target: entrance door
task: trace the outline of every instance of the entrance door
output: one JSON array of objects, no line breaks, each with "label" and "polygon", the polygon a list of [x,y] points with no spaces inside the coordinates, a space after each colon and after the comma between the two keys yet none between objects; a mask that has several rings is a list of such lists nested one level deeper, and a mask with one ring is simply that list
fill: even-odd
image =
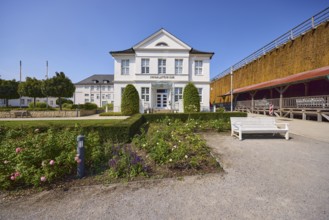
[{"label": "entrance door", "polygon": [[165,108],[167,107],[168,95],[167,90],[165,89],[158,89],[157,92],[157,108]]}]

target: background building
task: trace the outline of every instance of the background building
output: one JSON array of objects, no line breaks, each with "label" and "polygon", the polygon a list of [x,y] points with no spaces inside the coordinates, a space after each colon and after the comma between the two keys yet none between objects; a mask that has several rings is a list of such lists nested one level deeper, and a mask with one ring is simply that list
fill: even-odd
[{"label": "background building", "polygon": [[[15,107],[20,107],[18,106],[27,107],[31,103],[33,103],[34,99],[33,97],[24,97],[24,96],[19,99],[9,99],[8,102],[8,106]],[[57,98],[52,97],[48,97],[48,101],[48,105],[52,107],[57,107],[56,102]],[[38,102],[47,103],[47,98],[36,98],[36,102]],[[0,99],[0,107],[2,107],[6,106],[6,100],[4,99]],[[20,104],[20,99],[21,101],[21,103]]]},{"label": "background building", "polygon": [[113,82],[114,76],[110,74],[105,74],[101,75],[99,74],[95,74],[75,84],[76,89],[74,95],[73,100],[74,98],[74,104],[84,104],[88,102],[90,103],[94,103],[101,107],[114,102],[114,89]]},{"label": "background building", "polygon": [[114,111],[120,112],[121,99],[124,89],[127,84],[133,84],[139,93],[141,102],[140,107],[140,112],[144,112],[146,109],[167,110],[177,110],[182,111],[183,107],[182,102],[184,88],[188,82],[193,82],[198,89],[201,103],[200,104],[202,111],[209,111],[209,100],[210,60],[215,53],[209,52],[203,52],[194,49],[171,34],[163,29],[160,30],[148,37],[131,48],[126,50],[110,52],[114,59],[114,93],[117,94],[114,99]]}]

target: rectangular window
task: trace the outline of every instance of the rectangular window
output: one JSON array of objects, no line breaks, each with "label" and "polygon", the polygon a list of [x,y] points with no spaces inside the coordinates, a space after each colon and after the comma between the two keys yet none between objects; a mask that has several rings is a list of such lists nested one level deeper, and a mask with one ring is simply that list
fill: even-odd
[{"label": "rectangular window", "polygon": [[94,94],[91,94],[91,97],[94,97]]},{"label": "rectangular window", "polygon": [[175,62],[175,74],[182,74],[183,70],[183,59],[176,59]]},{"label": "rectangular window", "polygon": [[202,75],[202,69],[203,61],[195,61],[195,75]]},{"label": "rectangular window", "polygon": [[177,102],[181,99],[183,98],[183,88],[179,87],[176,87],[174,92],[174,96],[175,102]]},{"label": "rectangular window", "polygon": [[89,102],[89,99],[85,99],[85,103]]},{"label": "rectangular window", "polygon": [[94,86],[91,86],[91,91],[94,91]]},{"label": "rectangular window", "polygon": [[100,97],[100,95],[98,93],[96,96],[96,99],[99,99]]},{"label": "rectangular window", "polygon": [[165,74],[166,72],[166,59],[158,59],[158,74]]},{"label": "rectangular window", "polygon": [[121,60],[121,74],[124,75],[129,75],[129,60]]},{"label": "rectangular window", "polygon": [[25,104],[25,99],[20,99],[20,104],[23,105]]},{"label": "rectangular window", "polygon": [[85,96],[89,96],[89,94],[85,94]]},{"label": "rectangular window", "polygon": [[94,102],[94,100],[95,99],[91,98],[91,102]]},{"label": "rectangular window", "polygon": [[149,87],[142,87],[141,90],[141,100],[142,98],[145,102],[149,102]]},{"label": "rectangular window", "polygon": [[50,102],[51,107],[54,103],[54,101],[52,99]]},{"label": "rectangular window", "polygon": [[99,91],[100,90],[100,86],[96,86],[96,90]]},{"label": "rectangular window", "polygon": [[108,91],[113,91],[113,86],[108,86]]},{"label": "rectangular window", "polygon": [[202,91],[203,89],[202,88],[198,88],[198,91],[200,99],[200,103],[204,102],[203,101],[202,96]]},{"label": "rectangular window", "polygon": [[102,88],[102,91],[105,91],[105,86],[100,87]]},{"label": "rectangular window", "polygon": [[149,59],[142,59],[141,64],[141,73],[144,74],[148,74],[149,72]]},{"label": "rectangular window", "polygon": [[89,86],[84,86],[85,89],[89,89]]}]

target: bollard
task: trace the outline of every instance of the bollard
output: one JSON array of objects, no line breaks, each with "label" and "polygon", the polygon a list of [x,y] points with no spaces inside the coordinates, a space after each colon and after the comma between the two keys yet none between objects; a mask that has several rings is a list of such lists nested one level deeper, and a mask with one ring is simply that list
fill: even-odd
[{"label": "bollard", "polygon": [[84,139],[84,137],[83,135],[79,135],[77,138],[77,153],[79,156],[79,158],[77,166],[77,176],[80,178],[84,177],[85,173],[84,165],[85,157]]}]

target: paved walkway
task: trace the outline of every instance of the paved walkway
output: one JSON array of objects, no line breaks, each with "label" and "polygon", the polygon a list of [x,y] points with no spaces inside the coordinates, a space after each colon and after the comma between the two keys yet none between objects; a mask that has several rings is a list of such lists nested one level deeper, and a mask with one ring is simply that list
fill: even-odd
[{"label": "paved walkway", "polygon": [[99,116],[99,114],[97,114],[93,115],[80,117],[60,117],[42,118],[0,118],[0,121],[27,121],[44,120],[96,120],[113,119],[125,119],[129,117],[130,116]]},{"label": "paved walkway", "polygon": [[[295,119],[281,117],[275,119],[279,122],[284,122],[289,124],[289,129],[290,133],[294,134],[313,139],[324,141],[329,143],[329,122],[320,122],[307,120]],[[270,117],[259,114],[248,114],[249,117]]]}]

